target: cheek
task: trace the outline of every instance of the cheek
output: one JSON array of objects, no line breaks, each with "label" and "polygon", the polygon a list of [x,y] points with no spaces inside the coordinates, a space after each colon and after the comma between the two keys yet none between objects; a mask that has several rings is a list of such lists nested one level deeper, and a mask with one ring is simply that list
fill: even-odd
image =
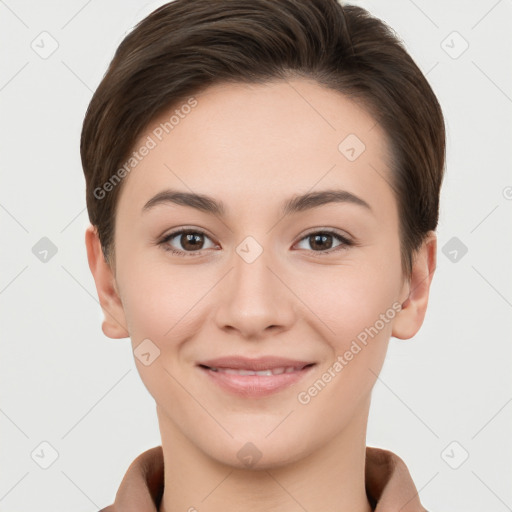
[{"label": "cheek", "polygon": [[399,273],[394,269],[383,269],[377,264],[371,265],[368,261],[362,264],[353,262],[347,265],[331,266],[319,272],[313,273],[301,279],[298,295],[305,298],[305,302],[325,327],[326,336],[330,343],[337,351],[346,350],[346,346],[353,339],[375,324],[384,335],[391,332],[391,322],[385,321],[384,326],[379,320],[381,315],[394,316],[395,311],[393,305],[398,291]]},{"label": "cheek", "polygon": [[178,331],[181,337],[188,336],[186,331],[193,328],[201,309],[200,300],[212,287],[212,277],[207,275],[201,276],[201,270],[192,271],[190,266],[168,265],[160,263],[134,262],[131,266],[127,265],[123,277],[123,305],[126,317],[131,328],[130,335],[134,344],[145,338],[155,339],[155,343],[168,345]]},{"label": "cheek", "polygon": [[[353,260],[342,266],[332,267],[323,274],[317,273],[302,282],[300,293],[308,299],[307,304],[319,319],[317,327],[323,325],[324,340],[329,347],[328,355],[322,363],[320,379],[309,383],[303,388],[302,403],[311,402],[311,412],[331,411],[334,423],[347,421],[352,411],[368,396],[383,365],[394,319],[400,306],[396,301],[398,285],[401,274],[399,259],[389,257],[395,264],[384,267],[377,256],[373,260],[369,258],[362,262]],[[343,403],[344,411],[334,406]]]},{"label": "cheek", "polygon": [[384,362],[394,319],[399,307],[395,301],[396,282],[395,277],[381,272],[358,269],[355,267],[340,269],[324,279],[314,279],[304,283],[305,287],[316,282],[316,293],[308,295],[314,302],[308,304],[321,320],[330,328],[321,330],[325,333],[324,339],[329,348],[317,374],[301,388],[297,400],[307,417],[322,417],[326,420],[323,428],[334,434],[354,416],[369,399],[371,391]]},{"label": "cheek", "polygon": [[165,404],[165,408],[170,407],[184,415],[186,410],[190,405],[189,397],[179,383],[183,381],[182,374],[182,348],[187,346],[187,341],[197,335],[199,327],[203,322],[200,299],[209,291],[211,279],[196,279],[197,273],[191,272],[191,268],[158,264],[150,264],[132,261],[130,266],[126,265],[123,277],[123,305],[130,331],[131,342],[137,369],[143,384],[158,404]]}]

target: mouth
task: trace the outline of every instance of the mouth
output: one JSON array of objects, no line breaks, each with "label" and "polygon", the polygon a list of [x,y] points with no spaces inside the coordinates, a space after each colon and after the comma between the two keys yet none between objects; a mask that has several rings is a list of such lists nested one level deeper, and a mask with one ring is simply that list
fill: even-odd
[{"label": "mouth", "polygon": [[301,380],[317,363],[306,361],[302,361],[273,357],[263,357],[256,359],[251,359],[234,356],[201,362],[197,366],[206,376],[223,390],[243,397],[264,397],[285,389]]},{"label": "mouth", "polygon": [[219,368],[203,366],[203,367],[215,372],[238,375],[259,375],[264,376],[279,375],[285,373],[292,373],[298,371],[300,371],[307,366],[299,367],[281,367],[270,369],[266,369],[257,371],[245,369]]}]

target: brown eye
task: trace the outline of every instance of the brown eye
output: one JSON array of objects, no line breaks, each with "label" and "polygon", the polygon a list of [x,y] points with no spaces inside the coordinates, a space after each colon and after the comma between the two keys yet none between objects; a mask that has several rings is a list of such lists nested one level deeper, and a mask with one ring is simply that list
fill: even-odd
[{"label": "brown eye", "polygon": [[[201,231],[188,229],[180,229],[182,230],[175,231],[164,237],[159,243],[163,248],[176,254],[181,254],[198,252],[204,249],[211,248],[215,246],[208,236]],[[210,239],[211,247],[205,247],[205,243]]]},{"label": "brown eye", "polygon": [[179,240],[182,246],[186,250],[196,250],[201,249],[204,242],[203,238],[204,238],[202,234],[194,233],[184,233],[180,235]]},{"label": "brown eye", "polygon": [[[330,231],[320,231],[318,232],[310,233],[298,243],[304,243],[310,247],[300,247],[315,252],[322,252],[326,251],[333,252],[339,249],[345,248],[354,244],[349,239],[336,232]],[[339,242],[337,245],[333,245],[335,239]]]},{"label": "brown eye", "polygon": [[324,250],[332,248],[332,235],[326,234],[315,234],[309,236],[309,243],[313,249]]}]

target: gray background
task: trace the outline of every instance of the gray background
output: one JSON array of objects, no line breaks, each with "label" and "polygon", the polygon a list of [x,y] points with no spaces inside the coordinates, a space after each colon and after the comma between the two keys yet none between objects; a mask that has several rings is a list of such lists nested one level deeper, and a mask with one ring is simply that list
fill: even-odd
[{"label": "gray background", "polygon": [[[138,376],[128,340],[110,340],[101,333],[101,311],[86,259],[84,231],[89,222],[85,208],[85,185],[79,157],[79,136],[85,109],[118,44],[135,23],[163,2],[76,0],[66,2],[0,1],[0,89],[2,154],[1,158],[0,219],[3,235],[0,282],[1,345],[0,372],[2,395],[0,411],[1,444],[0,511],[94,511],[111,503],[128,465],[141,452],[160,443],[154,403]],[[512,228],[512,115],[512,1],[364,0],[357,2],[389,23],[398,33],[435,90],[445,114],[447,126],[447,172],[442,195],[438,261],[427,318],[419,334],[410,341],[391,340],[388,357],[374,390],[367,444],[391,449],[405,460],[428,511],[512,511],[512,388],[511,384]],[[41,250],[49,246],[46,236],[58,251],[41,262]],[[52,463],[52,449],[59,457]]]}]

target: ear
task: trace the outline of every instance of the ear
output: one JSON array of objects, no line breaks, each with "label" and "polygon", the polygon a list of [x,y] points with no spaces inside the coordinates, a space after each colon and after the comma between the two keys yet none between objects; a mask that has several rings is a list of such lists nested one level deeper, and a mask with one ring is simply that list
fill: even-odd
[{"label": "ear", "polygon": [[392,336],[401,339],[408,339],[414,336],[420,328],[424,320],[428,303],[430,287],[436,266],[437,240],[436,234],[431,230],[422,245],[414,255],[411,277],[404,284],[402,291],[402,309],[396,316],[393,325]]},{"label": "ear", "polygon": [[100,304],[104,314],[104,319],[102,323],[102,331],[109,338],[116,339],[130,337],[126,327],[126,321],[123,306],[117,290],[115,279],[111,268],[105,260],[96,228],[91,225],[86,229],[85,236],[85,241],[89,266],[95,282]]}]

